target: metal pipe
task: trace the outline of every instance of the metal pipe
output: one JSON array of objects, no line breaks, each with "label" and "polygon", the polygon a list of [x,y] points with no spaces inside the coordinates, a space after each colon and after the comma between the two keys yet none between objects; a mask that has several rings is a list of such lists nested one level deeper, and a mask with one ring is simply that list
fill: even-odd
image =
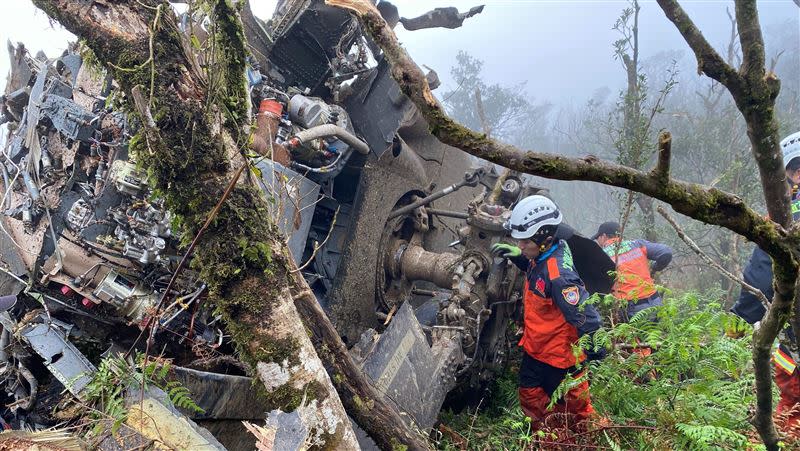
[{"label": "metal pipe", "polygon": [[479,178],[483,175],[484,171],[482,168],[477,168],[474,172],[465,174],[464,179],[458,182],[428,196],[391,212],[387,219],[391,219],[408,213],[420,207],[428,204],[438,199],[454,192],[465,186],[477,186]]},{"label": "metal pipe", "polygon": [[[8,171],[4,163],[0,161],[0,170],[2,170],[2,174],[4,186],[4,196],[5,204],[9,204],[11,201],[10,193],[9,193],[11,189],[10,178]],[[6,205],[2,205],[2,208],[6,209]]]},{"label": "metal pipe", "polygon": [[461,212],[443,210],[433,209],[425,209],[431,215],[448,217],[467,220],[469,216],[467,213]]},{"label": "metal pipe", "polygon": [[23,170],[22,173],[23,180],[30,194],[31,198],[35,201],[40,198],[40,193],[38,188],[31,177],[30,173],[26,170]]},{"label": "metal pipe", "polygon": [[338,154],[336,159],[331,163],[325,166],[315,168],[293,161],[291,163],[291,167],[293,168],[315,173],[328,173],[334,171],[340,165],[342,161],[347,161],[351,152],[349,147],[345,152]]},{"label": "metal pipe", "polygon": [[28,396],[24,403],[20,404],[20,407],[26,411],[30,411],[30,410],[35,404],[38,393],[38,383],[36,379],[30,371],[25,367],[20,364],[18,370],[18,371],[28,383],[30,387],[29,395]]},{"label": "metal pipe", "polygon": [[369,146],[345,129],[335,124],[323,124],[302,131],[296,134],[289,142],[298,141],[297,145],[293,144],[295,147],[302,143],[321,138],[335,136],[363,155],[369,155]]},{"label": "metal pipe", "polygon": [[2,329],[2,333],[0,333],[0,363],[7,363],[9,358],[8,354],[6,350],[10,342],[10,332],[4,327],[0,326]]}]

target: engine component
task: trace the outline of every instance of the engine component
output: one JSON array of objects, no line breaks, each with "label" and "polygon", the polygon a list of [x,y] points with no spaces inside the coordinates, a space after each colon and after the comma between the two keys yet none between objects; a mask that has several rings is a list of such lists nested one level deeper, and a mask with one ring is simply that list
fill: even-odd
[{"label": "engine component", "polygon": [[89,225],[93,218],[94,211],[91,205],[80,197],[72,206],[67,213],[66,218],[68,227],[75,232],[79,232]]},{"label": "engine component", "polygon": [[119,227],[115,230],[120,233],[117,234],[117,238],[125,242],[123,250],[123,255],[130,258],[135,259],[142,264],[150,264],[160,260],[160,255],[166,247],[166,243],[164,239],[148,235],[142,235],[136,234],[131,236],[123,232]]},{"label": "engine component", "polygon": [[74,140],[86,141],[93,136],[95,129],[95,121],[96,117],[83,109],[71,100],[59,95],[47,95],[42,102],[40,115],[49,118],[55,129],[67,137]]},{"label": "engine component", "polygon": [[117,190],[131,196],[138,196],[142,194],[147,186],[144,178],[133,163],[123,160],[117,160],[112,163],[109,175],[109,179],[113,182]]},{"label": "engine component", "polygon": [[92,294],[98,299],[102,301],[111,303],[116,306],[122,315],[134,322],[139,322],[145,317],[147,310],[155,305],[158,301],[158,296],[153,292],[144,287],[141,282],[135,282],[117,272],[112,270],[105,277],[97,286]]},{"label": "engine component", "polygon": [[297,147],[306,142],[316,139],[331,137],[335,137],[347,144],[363,155],[369,154],[369,147],[362,141],[340,126],[333,124],[321,124],[297,133],[290,141],[293,147]]},{"label": "engine component", "polygon": [[483,168],[479,168],[470,173],[466,173],[463,180],[449,186],[442,190],[432,194],[411,204],[398,209],[392,212],[388,219],[397,217],[408,213],[421,206],[424,206],[429,204],[435,200],[454,192],[465,186],[477,186],[479,179],[483,176],[484,172]]}]

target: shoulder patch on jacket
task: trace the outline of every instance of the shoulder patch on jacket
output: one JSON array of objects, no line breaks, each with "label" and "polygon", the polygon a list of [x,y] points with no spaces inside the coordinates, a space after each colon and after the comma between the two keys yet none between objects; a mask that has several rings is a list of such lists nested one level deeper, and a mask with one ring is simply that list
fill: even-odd
[{"label": "shoulder patch on jacket", "polygon": [[568,304],[573,305],[577,305],[580,299],[579,287],[575,286],[571,286],[563,289],[562,291],[562,295],[564,299]]}]

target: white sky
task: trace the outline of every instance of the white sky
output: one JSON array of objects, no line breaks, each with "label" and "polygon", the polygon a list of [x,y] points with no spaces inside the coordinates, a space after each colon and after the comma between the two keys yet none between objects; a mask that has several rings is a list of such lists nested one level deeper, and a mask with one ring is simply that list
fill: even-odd
[{"label": "white sky", "polygon": [[[619,37],[611,28],[620,12],[629,3],[623,0],[486,0],[486,7],[483,13],[466,21],[462,28],[453,30],[437,29],[406,32],[399,24],[397,29],[400,39],[418,63],[428,65],[437,71],[444,84],[441,90],[456,87],[449,75],[449,69],[455,62],[455,54],[462,49],[485,61],[484,74],[489,81],[510,84],[526,81],[528,93],[540,100],[583,103],[597,88],[608,86],[615,89],[622,84],[622,70],[612,57],[612,42]],[[51,25],[47,17],[26,0],[3,0],[3,12],[0,16],[0,40],[23,41],[32,53],[42,49],[50,58],[60,53],[72,36],[58,25]],[[644,0],[642,4],[640,33],[643,59],[665,50],[682,50],[689,55],[687,46],[655,2]],[[733,2],[725,0],[685,0],[680,2],[715,47],[721,48],[726,44],[730,28],[725,10],[733,7]],[[763,0],[758,3],[764,30],[779,23],[788,21],[795,27],[800,28],[800,9],[790,0]],[[462,11],[481,2],[468,0],[394,0],[402,16],[413,17],[437,6],[457,6]],[[254,13],[261,18],[269,18],[276,0],[250,0]],[[9,65],[6,46],[2,45],[0,51],[0,77],[8,72]],[[771,54],[780,49],[772,49],[767,41],[767,52]]]}]

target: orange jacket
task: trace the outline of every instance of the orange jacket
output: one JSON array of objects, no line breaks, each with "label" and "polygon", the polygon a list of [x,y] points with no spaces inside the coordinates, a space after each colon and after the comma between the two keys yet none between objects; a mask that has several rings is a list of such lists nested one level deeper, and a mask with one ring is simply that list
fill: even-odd
[{"label": "orange jacket", "polygon": [[524,332],[519,344],[532,358],[558,368],[569,368],[586,358],[582,351],[576,360],[573,348],[582,334],[594,332],[600,327],[600,317],[593,305],[580,306],[589,296],[573,266],[571,253],[565,241],[561,241],[534,262],[529,262],[523,297],[524,307]]},{"label": "orange jacket", "polygon": [[654,270],[660,270],[667,266],[672,257],[672,251],[668,246],[643,240],[625,240],[620,242],[620,238],[611,238],[605,244],[603,249],[612,259],[616,264],[617,277],[611,293],[617,298],[631,301],[635,301],[647,298],[656,293],[655,285],[650,271],[649,260],[655,260]]}]

